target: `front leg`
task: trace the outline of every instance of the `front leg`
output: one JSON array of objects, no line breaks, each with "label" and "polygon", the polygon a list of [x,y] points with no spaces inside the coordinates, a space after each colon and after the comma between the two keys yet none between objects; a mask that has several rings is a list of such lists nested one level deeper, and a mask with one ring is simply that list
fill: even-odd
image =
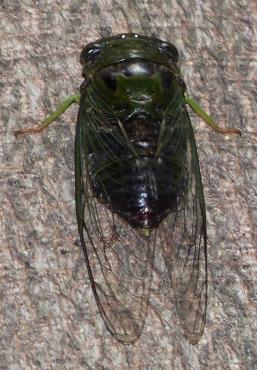
[{"label": "front leg", "polygon": [[186,104],[188,104],[199,117],[215,131],[222,134],[234,134],[241,135],[241,131],[239,129],[231,128],[225,128],[219,127],[215,121],[206,113],[194,99],[188,96],[185,96],[185,100]]},{"label": "front leg", "polygon": [[25,134],[30,133],[37,133],[42,131],[46,128],[53,122],[59,118],[69,107],[71,105],[74,103],[79,103],[80,101],[80,94],[76,94],[78,95],[74,95],[70,96],[63,101],[60,105],[51,115],[47,117],[42,121],[40,125],[34,128],[26,128],[18,130],[15,131],[15,137]]}]

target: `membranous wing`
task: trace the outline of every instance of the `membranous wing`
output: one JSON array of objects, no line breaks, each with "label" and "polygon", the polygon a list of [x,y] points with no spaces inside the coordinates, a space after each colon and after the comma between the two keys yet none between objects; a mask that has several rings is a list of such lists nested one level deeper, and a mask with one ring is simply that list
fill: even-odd
[{"label": "membranous wing", "polygon": [[[109,177],[115,178],[121,182],[122,189],[129,190],[128,185],[124,179],[121,170],[126,163],[112,148],[112,144],[120,142],[121,146],[126,145],[126,138],[113,133],[105,119],[97,111],[89,113],[80,111],[77,125],[75,151],[76,191],[76,206],[77,218],[81,242],[85,257],[92,288],[100,313],[109,330],[121,343],[134,343],[139,337],[142,331],[147,311],[155,244],[155,231],[145,235],[138,230],[133,228],[115,212],[111,201],[112,187],[105,186]],[[98,166],[99,157],[94,153],[101,153],[101,159]],[[120,175],[114,176],[116,171],[121,171]],[[80,110],[84,109],[82,104]]]},{"label": "membranous wing", "polygon": [[[182,99],[178,99],[179,103],[175,109],[176,115],[175,119],[166,117],[166,123],[165,136],[167,141],[167,145],[171,145],[173,149],[172,155],[164,160],[170,161],[170,169],[174,168],[173,162],[175,158],[180,169],[181,176],[176,180],[178,184],[178,193],[176,209],[167,216],[159,228],[163,249],[165,259],[175,294],[177,312],[186,337],[193,344],[197,343],[201,337],[205,326],[207,301],[207,252],[206,229],[206,215],[204,197],[197,151],[192,128],[189,117]],[[170,118],[174,124],[171,132],[169,128]]]}]

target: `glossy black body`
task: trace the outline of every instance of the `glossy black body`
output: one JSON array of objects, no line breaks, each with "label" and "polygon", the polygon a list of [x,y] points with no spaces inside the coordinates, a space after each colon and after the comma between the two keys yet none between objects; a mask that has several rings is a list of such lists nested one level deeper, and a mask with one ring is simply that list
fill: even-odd
[{"label": "glossy black body", "polygon": [[[174,68],[170,68],[147,60],[143,58],[133,58],[100,68],[94,77],[86,83],[88,90],[91,86],[94,90],[102,84],[109,94],[111,112],[104,112],[103,120],[108,124],[110,132],[98,130],[98,134],[92,136],[89,152],[92,187],[95,195],[111,205],[113,210],[134,227],[141,228],[156,228],[169,212],[176,210],[179,193],[183,192],[185,178],[184,173],[183,154],[186,150],[186,141],[182,140],[180,148],[180,157],[178,161],[169,161],[174,157],[173,153],[178,131],[174,128],[162,150],[158,152],[160,132],[162,126],[163,114],[168,102],[172,100],[178,88],[183,90],[184,87]],[[119,142],[112,132],[120,130],[119,121],[125,131],[127,143]],[[109,164],[109,158],[102,146],[103,142],[108,144],[108,150],[120,160]],[[173,116],[169,113],[170,126],[175,124]],[[115,96],[119,97],[119,102]]]},{"label": "glossy black body", "polygon": [[176,48],[170,43],[155,38],[131,34],[123,34],[98,40],[86,46],[81,53],[84,80],[81,86],[80,106],[76,130],[75,151],[75,185],[77,222],[81,241],[93,293],[101,315],[109,331],[122,343],[135,343],[141,335],[148,309],[155,249],[159,246],[167,268],[167,277],[172,281],[178,315],[186,337],[193,344],[197,343],[203,333],[206,315],[207,289],[206,215],[199,163],[192,127],[186,108],[184,83],[177,65],[178,55]]}]

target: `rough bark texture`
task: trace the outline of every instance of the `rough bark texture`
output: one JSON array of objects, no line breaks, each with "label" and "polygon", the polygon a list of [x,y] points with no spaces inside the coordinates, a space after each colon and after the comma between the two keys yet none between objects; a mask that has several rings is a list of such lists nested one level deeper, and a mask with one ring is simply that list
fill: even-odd
[{"label": "rough bark texture", "polygon": [[[256,87],[257,11],[256,0],[179,0],[117,1],[113,0],[63,1],[27,1],[1,0],[1,80],[0,215],[1,224],[0,287],[0,369],[243,369],[257,369],[256,336],[257,323],[256,306],[257,295],[256,266],[256,194],[257,174],[256,151]],[[185,340],[178,324],[173,302],[167,293],[167,285],[162,276],[155,273],[149,312],[144,331],[139,341],[134,346],[123,346],[110,336],[101,319],[91,292],[82,252],[79,246],[74,207],[73,146],[77,107],[72,108],[47,130],[41,134],[14,139],[14,129],[34,125],[54,109],[63,98],[77,91],[82,80],[78,56],[82,46],[99,37],[99,32],[104,35],[131,31],[149,35],[154,34],[173,43],[179,48],[181,67],[188,90],[222,125],[240,128],[243,134],[242,138],[221,136],[210,130],[192,114],[192,119],[199,151],[207,208],[209,247],[209,307],[205,333],[198,345],[192,346]]]}]

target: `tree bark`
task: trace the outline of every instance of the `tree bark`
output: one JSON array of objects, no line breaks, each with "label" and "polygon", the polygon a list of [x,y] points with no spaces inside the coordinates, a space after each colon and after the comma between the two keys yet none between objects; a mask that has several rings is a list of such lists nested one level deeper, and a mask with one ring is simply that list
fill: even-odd
[{"label": "tree bark", "polygon": [[[257,178],[256,147],[256,39],[257,9],[255,0],[244,2],[237,0],[210,1],[190,0],[122,1],[26,1],[2,0],[1,5],[1,51],[2,86],[1,101],[0,194],[1,248],[0,252],[1,300],[0,308],[1,330],[0,369],[235,369],[253,369],[257,367],[256,266],[256,190]],[[82,81],[79,54],[84,45],[102,36],[125,32],[135,32],[149,36],[153,34],[176,45],[180,54],[180,64],[188,92],[223,126],[242,129],[242,137],[218,135],[208,128],[192,113],[191,117],[198,147],[206,201],[208,226],[209,282],[209,305],[205,332],[199,344],[192,346],[186,341],[179,326],[174,304],[168,293],[168,283],[158,268],[158,254],[156,265],[148,315],[143,333],[135,345],[126,346],[119,343],[108,333],[101,319],[92,295],[83,255],[79,245],[74,203],[74,179],[73,151],[77,107],[73,107],[44,133],[14,138],[14,130],[35,125],[48,114],[67,96],[77,92]]]}]

